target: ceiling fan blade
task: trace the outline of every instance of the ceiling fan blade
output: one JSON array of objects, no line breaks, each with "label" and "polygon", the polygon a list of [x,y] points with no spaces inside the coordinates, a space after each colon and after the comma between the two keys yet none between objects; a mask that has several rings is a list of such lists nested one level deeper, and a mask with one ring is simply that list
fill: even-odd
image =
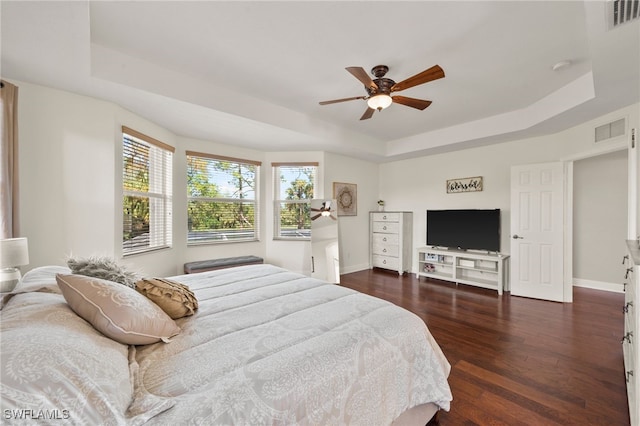
[{"label": "ceiling fan blade", "polygon": [[363,120],[370,119],[375,111],[375,110],[371,108],[367,108],[367,109],[361,117],[360,120]]},{"label": "ceiling fan blade", "polygon": [[359,80],[368,88],[372,89],[377,90],[378,88],[377,84],[371,79],[366,71],[361,67],[347,67],[346,70]]},{"label": "ceiling fan blade", "polygon": [[392,97],[393,102],[421,110],[426,109],[432,102],[432,101],[413,98],[397,95]]},{"label": "ceiling fan blade", "polygon": [[406,79],[392,86],[391,89],[392,92],[399,91],[422,84],[438,79],[445,77],[444,72],[440,66],[436,65],[424,71]]},{"label": "ceiling fan blade", "polygon": [[311,220],[315,220],[321,216],[321,214],[318,214],[312,217],[311,216]]},{"label": "ceiling fan blade", "polygon": [[320,105],[326,105],[331,104],[348,101],[361,99],[365,99],[365,96],[360,96],[356,97],[345,98],[333,100],[319,102]]}]

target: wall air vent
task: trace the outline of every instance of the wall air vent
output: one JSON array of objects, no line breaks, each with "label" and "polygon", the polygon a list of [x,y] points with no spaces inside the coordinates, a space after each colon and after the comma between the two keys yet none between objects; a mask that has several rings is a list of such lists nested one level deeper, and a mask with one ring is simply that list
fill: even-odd
[{"label": "wall air vent", "polygon": [[640,19],[640,0],[611,0],[607,2],[607,17],[609,29],[613,29],[620,25],[630,21]]},{"label": "wall air vent", "polygon": [[605,124],[595,128],[595,143],[601,142],[621,136],[625,135],[626,127],[625,119],[624,118]]}]

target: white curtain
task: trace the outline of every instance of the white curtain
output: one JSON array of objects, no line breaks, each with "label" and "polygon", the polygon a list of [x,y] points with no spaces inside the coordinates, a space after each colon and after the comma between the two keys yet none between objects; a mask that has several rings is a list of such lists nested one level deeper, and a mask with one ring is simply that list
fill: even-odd
[{"label": "white curtain", "polygon": [[1,119],[0,124],[1,135],[0,160],[0,209],[1,239],[10,238],[19,235],[18,196],[18,136],[17,111],[18,87],[0,79],[0,93],[1,97],[0,108]]}]

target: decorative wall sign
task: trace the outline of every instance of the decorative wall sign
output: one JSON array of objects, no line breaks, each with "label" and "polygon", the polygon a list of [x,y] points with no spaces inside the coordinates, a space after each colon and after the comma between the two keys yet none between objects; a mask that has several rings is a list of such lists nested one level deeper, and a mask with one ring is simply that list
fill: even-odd
[{"label": "decorative wall sign", "polygon": [[357,185],[355,184],[335,182],[333,184],[333,198],[336,199],[338,209],[337,210],[338,216],[357,216]]},{"label": "decorative wall sign", "polygon": [[447,180],[446,185],[447,193],[474,192],[483,190],[483,178],[480,176],[476,177],[471,177],[455,179]]}]

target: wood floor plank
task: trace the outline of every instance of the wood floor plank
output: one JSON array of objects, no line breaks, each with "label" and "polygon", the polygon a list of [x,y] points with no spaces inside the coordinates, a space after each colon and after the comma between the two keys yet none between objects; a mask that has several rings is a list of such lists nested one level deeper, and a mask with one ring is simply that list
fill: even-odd
[{"label": "wood floor plank", "polygon": [[564,304],[511,296],[507,293],[501,297],[494,291],[434,280],[417,279],[412,275],[400,276],[396,273],[376,269],[341,275],[341,285],[388,300],[413,312],[424,320],[452,366],[449,381],[454,398],[449,412],[442,412],[439,417],[439,425],[629,425],[629,419],[620,340],[623,328],[623,295],[583,288],[574,288],[574,303]]}]

